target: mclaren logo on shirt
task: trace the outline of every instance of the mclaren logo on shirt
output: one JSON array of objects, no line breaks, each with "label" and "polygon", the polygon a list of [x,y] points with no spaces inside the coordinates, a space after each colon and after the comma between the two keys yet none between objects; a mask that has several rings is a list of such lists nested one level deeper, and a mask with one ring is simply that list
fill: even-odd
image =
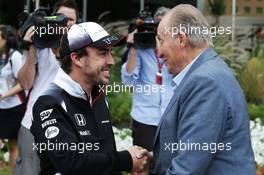
[{"label": "mclaren logo on shirt", "polygon": [[75,119],[78,125],[81,126],[85,126],[86,125],[86,121],[83,115],[84,114],[74,114]]},{"label": "mclaren logo on shirt", "polygon": [[49,118],[50,114],[52,113],[53,109],[50,109],[43,111],[40,113],[41,121],[45,120],[45,119]]}]

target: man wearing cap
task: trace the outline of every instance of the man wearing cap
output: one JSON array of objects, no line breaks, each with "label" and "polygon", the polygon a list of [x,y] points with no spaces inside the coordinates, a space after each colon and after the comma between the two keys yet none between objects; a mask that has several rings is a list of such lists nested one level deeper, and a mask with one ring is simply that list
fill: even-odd
[{"label": "man wearing cap", "polygon": [[[117,152],[109,114],[108,107],[103,91],[100,91],[99,85],[108,84],[110,75],[110,69],[114,62],[111,52],[111,47],[119,42],[121,38],[114,36],[110,36],[99,24],[92,22],[87,22],[77,25],[73,25],[67,34],[63,37],[60,49],[61,61],[62,64],[54,80],[35,102],[33,109],[33,123],[31,129],[32,134],[34,135],[36,147],[41,161],[41,174],[51,174],[60,173],[64,175],[80,175],[85,174],[108,175],[120,174],[121,171],[126,171],[139,172],[145,169],[150,155],[146,150],[137,146],[132,147],[126,151]],[[47,149],[50,144],[56,145],[51,149]],[[57,145],[64,145],[63,147]]]}]

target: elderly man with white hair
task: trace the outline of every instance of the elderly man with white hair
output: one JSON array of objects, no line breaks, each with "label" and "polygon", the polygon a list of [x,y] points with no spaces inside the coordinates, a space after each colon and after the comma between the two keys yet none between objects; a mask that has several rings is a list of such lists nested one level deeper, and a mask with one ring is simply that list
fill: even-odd
[{"label": "elderly man with white hair", "polygon": [[[207,22],[199,10],[192,6],[186,4],[182,4],[177,6],[165,15],[158,27],[158,50],[167,65],[169,72],[173,74],[174,94],[161,119],[156,134],[153,152],[156,163],[151,173],[161,175],[255,175],[255,163],[250,139],[249,120],[247,105],[242,91],[236,79],[226,64],[217,54],[212,47],[212,40],[209,32],[199,32],[209,27]],[[199,28],[202,30],[192,30],[192,28]]]}]

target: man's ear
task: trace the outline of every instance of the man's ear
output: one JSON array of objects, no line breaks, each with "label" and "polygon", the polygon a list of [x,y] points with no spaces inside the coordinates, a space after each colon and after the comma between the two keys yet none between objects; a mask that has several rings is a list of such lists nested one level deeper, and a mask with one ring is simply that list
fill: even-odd
[{"label": "man's ear", "polygon": [[76,52],[72,52],[70,55],[72,61],[74,65],[78,67],[82,67],[83,65],[83,63],[81,61],[80,56],[79,58]]},{"label": "man's ear", "polygon": [[179,33],[179,40],[180,44],[179,42],[181,48],[182,48],[186,47],[188,40],[187,35],[185,33],[181,33],[180,35]]}]

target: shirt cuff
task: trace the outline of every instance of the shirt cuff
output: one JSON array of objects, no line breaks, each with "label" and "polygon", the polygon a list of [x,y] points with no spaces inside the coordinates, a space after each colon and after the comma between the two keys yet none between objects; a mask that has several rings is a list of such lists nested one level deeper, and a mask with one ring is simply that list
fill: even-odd
[{"label": "shirt cuff", "polygon": [[127,63],[124,63],[122,66],[122,72],[124,76],[132,76],[136,73],[136,69],[137,69],[135,66],[134,70],[130,73],[128,73],[126,69]]},{"label": "shirt cuff", "polygon": [[117,154],[119,158],[119,163],[120,171],[131,171],[133,167],[133,161],[131,156],[129,152],[127,151],[120,151],[122,152],[117,152]]}]

